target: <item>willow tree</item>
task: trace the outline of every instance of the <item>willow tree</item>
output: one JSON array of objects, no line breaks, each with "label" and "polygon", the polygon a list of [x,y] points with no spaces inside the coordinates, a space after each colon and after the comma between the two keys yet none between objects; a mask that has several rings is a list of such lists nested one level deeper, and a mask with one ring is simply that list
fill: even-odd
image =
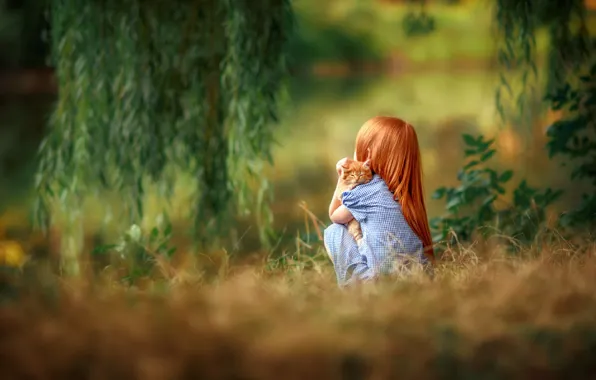
[{"label": "willow tree", "polygon": [[37,219],[43,227],[52,223],[52,204],[59,202],[69,217],[71,227],[78,227],[84,201],[99,191],[115,192],[121,200],[129,223],[138,222],[143,216],[143,203],[148,187],[155,185],[165,198],[172,196],[175,172],[191,172],[195,181],[195,200],[189,205],[195,221],[195,232],[204,243],[227,232],[228,220],[236,213],[263,212],[268,209],[262,200],[267,183],[261,180],[264,160],[270,160],[278,97],[286,70],[285,45],[292,27],[291,0],[187,0],[175,2],[160,0],[48,0],[52,59],[58,83],[58,99],[47,136],[40,146],[40,161],[36,179],[38,198],[36,203]]},{"label": "willow tree", "polygon": [[[587,11],[584,0],[528,0],[524,1],[508,0],[496,0],[495,19],[501,42],[498,57],[501,68],[510,74],[516,73],[523,84],[527,84],[538,76],[539,56],[538,58],[536,40],[538,32],[545,31],[548,35],[548,56],[544,66],[546,70],[546,79],[544,92],[552,94],[560,89],[567,83],[582,72],[590,62],[593,56],[593,47],[588,26]],[[521,106],[527,94],[526,87],[516,94],[517,104]],[[503,79],[503,86],[500,90],[506,89],[512,94],[506,79]],[[498,98],[504,93],[498,92]]]},{"label": "willow tree", "polygon": [[[495,18],[503,42],[499,53],[499,62],[508,75],[503,76],[503,84],[497,93],[497,101],[500,108],[504,88],[514,98],[521,110],[528,97],[529,83],[538,76],[539,57],[537,56],[536,39],[537,33],[542,30],[548,33],[549,47],[546,62],[542,62],[545,67],[541,92],[546,93],[546,104],[554,110],[561,111],[564,116],[548,128],[549,141],[547,147],[550,156],[563,156],[573,163],[571,180],[582,179],[589,180],[596,191],[596,39],[591,35],[588,11],[584,0],[497,0]],[[588,225],[596,221],[596,194],[584,194],[581,204],[562,218],[563,225],[574,226]],[[525,86],[515,94],[508,83],[512,76],[517,76]]]}]

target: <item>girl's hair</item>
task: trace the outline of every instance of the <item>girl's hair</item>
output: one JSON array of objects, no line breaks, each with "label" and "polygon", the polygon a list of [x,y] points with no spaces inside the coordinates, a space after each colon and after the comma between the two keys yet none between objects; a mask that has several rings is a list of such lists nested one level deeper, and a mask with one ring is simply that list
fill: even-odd
[{"label": "girl's hair", "polygon": [[393,117],[377,116],[367,121],[358,132],[356,139],[356,160],[365,161],[370,154],[371,164],[371,169],[385,181],[395,200],[400,202],[405,220],[420,239],[424,247],[425,253],[434,261],[434,255],[432,241],[424,199],[422,180],[422,172],[421,157],[417,135],[413,127],[403,120]]}]

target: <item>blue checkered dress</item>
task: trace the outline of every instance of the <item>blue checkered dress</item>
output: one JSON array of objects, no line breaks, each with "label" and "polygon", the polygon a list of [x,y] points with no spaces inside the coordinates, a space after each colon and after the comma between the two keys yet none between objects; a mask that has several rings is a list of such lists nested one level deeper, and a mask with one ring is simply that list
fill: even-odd
[{"label": "blue checkered dress", "polygon": [[346,225],[333,224],[324,230],[324,244],[333,262],[339,285],[344,286],[355,280],[371,280],[382,274],[388,274],[394,271],[399,260],[414,261],[423,264],[427,264],[427,259],[423,254],[422,243],[406,222],[402,213],[401,205],[393,199],[393,195],[388,188],[385,182],[378,175],[374,175],[373,179],[368,183],[360,185],[351,190],[343,193],[343,204],[360,223],[363,234],[362,242],[358,246],[353,237],[349,234]]}]

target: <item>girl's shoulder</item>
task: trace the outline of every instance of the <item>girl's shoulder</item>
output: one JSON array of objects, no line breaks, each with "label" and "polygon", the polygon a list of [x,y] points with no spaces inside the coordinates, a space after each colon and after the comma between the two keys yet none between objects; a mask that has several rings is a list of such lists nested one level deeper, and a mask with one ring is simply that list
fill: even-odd
[{"label": "girl's shoulder", "polygon": [[359,200],[360,202],[364,201],[367,203],[379,203],[377,202],[386,203],[384,202],[394,203],[393,198],[393,194],[391,193],[383,179],[377,174],[375,174],[370,182],[363,184],[357,186],[351,190],[344,193],[344,199]]},{"label": "girl's shoulder", "polygon": [[376,193],[384,190],[389,191],[389,190],[385,182],[378,174],[374,174],[372,180],[367,183],[355,187],[352,191],[360,191],[364,193]]}]

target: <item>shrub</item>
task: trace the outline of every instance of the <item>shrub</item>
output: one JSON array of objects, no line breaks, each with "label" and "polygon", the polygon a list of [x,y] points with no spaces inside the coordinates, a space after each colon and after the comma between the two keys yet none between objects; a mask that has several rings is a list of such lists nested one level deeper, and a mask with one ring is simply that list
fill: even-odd
[{"label": "shrub", "polygon": [[[492,147],[495,139],[487,140],[481,135],[476,137],[464,133],[463,139],[466,146],[465,157],[469,160],[459,171],[457,177],[461,184],[456,187],[441,187],[433,193],[433,199],[446,199],[446,213],[442,216],[432,219],[430,223],[433,231],[433,241],[439,244],[439,252],[441,248],[440,243],[453,244],[456,238],[459,241],[471,241],[479,231],[484,238],[497,233],[509,236],[523,243],[531,243],[545,224],[545,209],[561,196],[562,191],[549,188],[541,190],[532,187],[523,179],[513,191],[511,203],[506,203],[506,190],[504,186],[511,180],[514,174],[511,169],[500,172],[488,167],[488,163],[497,151]],[[497,207],[497,201],[503,201],[504,207]]]}]

